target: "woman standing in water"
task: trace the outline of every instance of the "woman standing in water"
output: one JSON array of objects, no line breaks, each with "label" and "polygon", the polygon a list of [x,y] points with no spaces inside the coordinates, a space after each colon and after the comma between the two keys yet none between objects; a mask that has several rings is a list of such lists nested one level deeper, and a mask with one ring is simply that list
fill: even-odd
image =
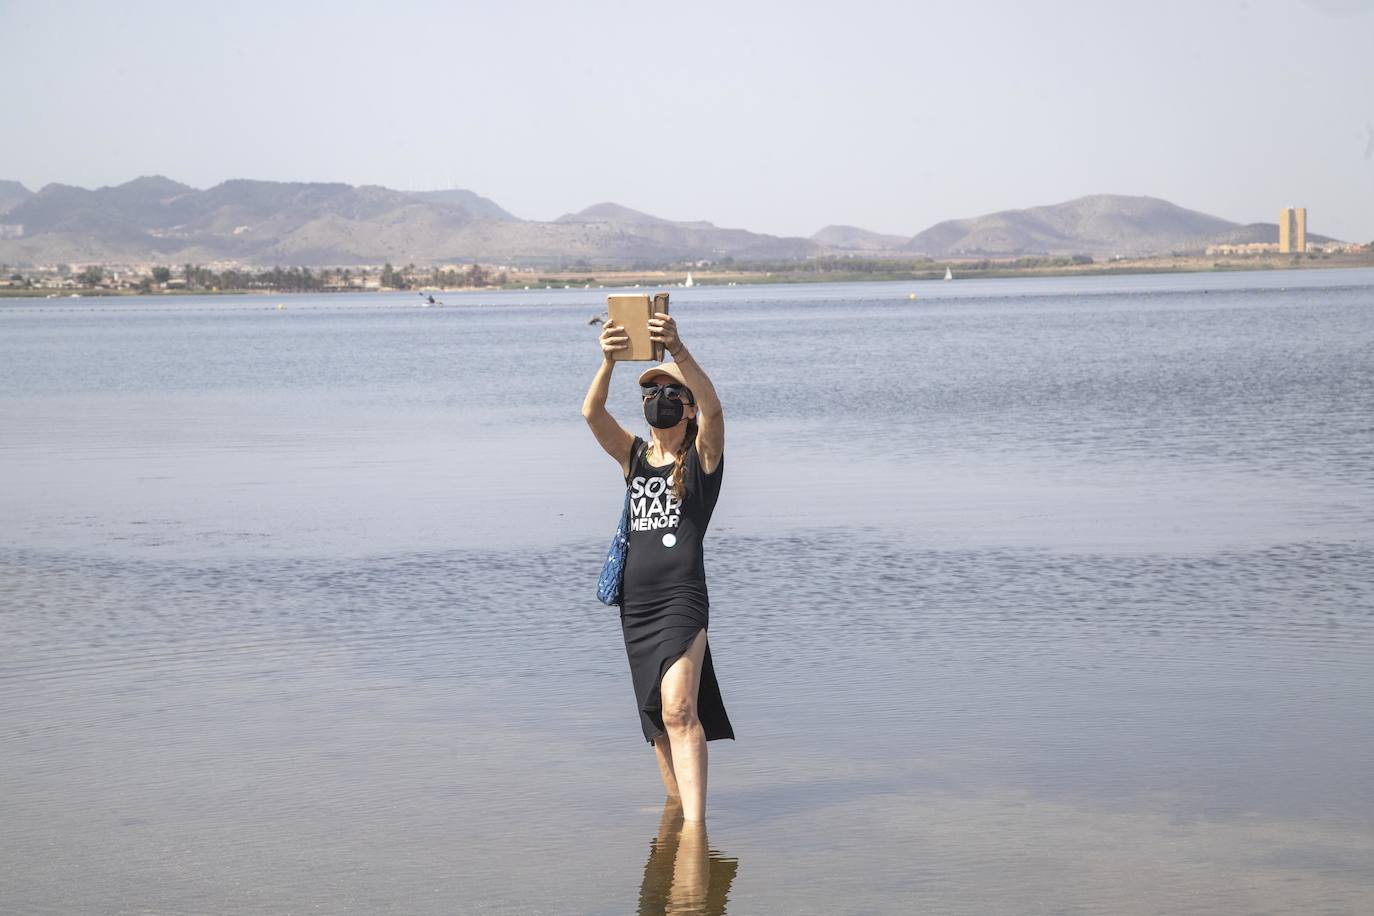
[{"label": "woman standing in water", "polygon": [[629,345],[622,326],[607,322],[599,336],[603,359],[587,393],[582,413],[598,442],[620,465],[632,501],[620,616],[644,737],[654,747],[667,794],[681,800],[684,820],[704,821],[707,783],[707,741],[735,737],[720,694],[707,641],[709,605],[704,568],[703,542],[723,477],[723,413],[711,381],[680,340],[674,318],[659,311],[649,321],[651,339],[664,345],[675,361],[648,368],[639,377],[644,415],[651,428],[649,442],[623,428],[605,409],[615,352]]}]

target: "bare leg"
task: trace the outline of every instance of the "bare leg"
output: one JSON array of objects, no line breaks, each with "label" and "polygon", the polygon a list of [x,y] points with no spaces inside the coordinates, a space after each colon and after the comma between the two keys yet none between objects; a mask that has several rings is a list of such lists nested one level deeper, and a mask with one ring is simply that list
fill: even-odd
[{"label": "bare leg", "polygon": [[654,747],[664,784],[667,797],[674,799],[679,799],[680,793],[674,772],[668,735],[666,733],[658,736],[654,739]]},{"label": "bare leg", "polygon": [[697,712],[697,699],[706,644],[706,630],[702,629],[697,634],[687,652],[672,664],[664,675],[660,688],[664,724],[670,741],[673,769],[682,800],[684,821],[704,821],[707,783],[707,742]]}]

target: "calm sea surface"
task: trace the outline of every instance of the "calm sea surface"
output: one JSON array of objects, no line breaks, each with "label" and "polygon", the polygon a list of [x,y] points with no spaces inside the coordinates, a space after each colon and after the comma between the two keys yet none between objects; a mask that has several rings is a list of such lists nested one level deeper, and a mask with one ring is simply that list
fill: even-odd
[{"label": "calm sea surface", "polygon": [[[665,808],[655,758],[641,736],[616,610],[595,601],[595,580],[620,508],[621,478],[578,414],[600,355],[589,317],[604,305],[604,290],[444,294],[445,307],[420,309],[416,294],[0,301],[0,911],[22,913],[1127,913],[1371,913],[1374,894],[1374,270],[674,290],[673,313],[725,402],[729,461],[707,548],[712,655],[738,740],[711,742],[707,834],[683,833]],[[633,366],[616,371],[609,408],[641,434]]]}]

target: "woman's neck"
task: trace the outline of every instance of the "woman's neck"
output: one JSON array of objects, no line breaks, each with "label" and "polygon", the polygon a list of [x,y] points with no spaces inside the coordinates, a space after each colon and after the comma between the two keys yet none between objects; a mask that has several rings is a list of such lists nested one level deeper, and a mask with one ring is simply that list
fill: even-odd
[{"label": "woman's neck", "polygon": [[675,456],[685,437],[685,431],[677,427],[666,430],[654,429],[651,435],[651,451],[657,451],[660,465],[664,463],[662,459],[671,456]]}]

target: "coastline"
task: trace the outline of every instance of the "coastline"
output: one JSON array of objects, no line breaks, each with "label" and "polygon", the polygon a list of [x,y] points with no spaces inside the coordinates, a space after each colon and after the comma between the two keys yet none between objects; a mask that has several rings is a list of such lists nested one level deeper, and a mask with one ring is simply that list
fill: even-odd
[{"label": "coastline", "polygon": [[1163,273],[1256,272],[1299,269],[1353,269],[1374,267],[1374,252],[1299,258],[1288,255],[1231,259],[1202,256],[1184,256],[1042,266],[1016,266],[1015,261],[940,261],[919,269],[881,269],[881,262],[875,259],[878,269],[807,269],[803,264],[792,270],[713,269],[688,266],[652,270],[594,269],[535,271],[536,277],[518,278],[501,285],[462,287],[361,288],[316,290],[230,289],[180,289],[148,291],[110,288],[67,288],[58,292],[0,287],[0,299],[67,300],[73,298],[215,296],[243,296],[292,297],[300,295],[375,293],[458,293],[476,291],[564,288],[618,288],[677,284],[690,271],[694,286],[881,282],[941,280],[948,266],[956,279],[972,279],[1159,274]]}]

